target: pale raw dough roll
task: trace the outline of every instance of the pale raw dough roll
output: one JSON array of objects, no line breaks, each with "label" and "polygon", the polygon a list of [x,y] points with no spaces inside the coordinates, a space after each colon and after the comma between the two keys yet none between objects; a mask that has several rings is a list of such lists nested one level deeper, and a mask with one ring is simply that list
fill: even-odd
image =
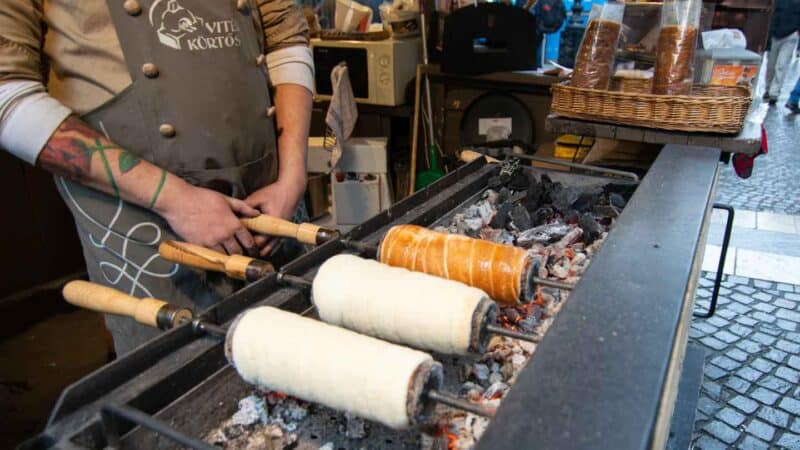
[{"label": "pale raw dough roll", "polygon": [[494,304],[483,291],[458,282],[383,264],[376,261],[346,254],[330,257],[319,269],[313,283],[312,297],[321,319],[325,322],[390,341],[447,354],[464,354],[481,349],[473,343],[480,342],[480,320],[492,311],[486,307]]},{"label": "pale raw dough roll", "polygon": [[264,306],[245,311],[232,324],[226,340],[226,355],[244,380],[261,388],[280,392],[379,422],[396,429],[408,428],[420,418],[425,403],[422,399],[423,385],[437,390],[441,384],[441,366],[426,353],[399,346],[271,307]]}]

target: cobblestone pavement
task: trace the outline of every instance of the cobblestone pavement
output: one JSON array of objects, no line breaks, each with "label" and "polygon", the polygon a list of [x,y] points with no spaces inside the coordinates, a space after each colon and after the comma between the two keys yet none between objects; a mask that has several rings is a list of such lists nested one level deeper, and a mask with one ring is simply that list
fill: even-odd
[{"label": "cobblestone pavement", "polygon": [[[783,448],[800,450],[800,328],[800,286],[768,282],[727,275],[723,281],[716,315],[710,319],[694,319],[689,340],[706,348],[705,378],[702,385],[693,438],[694,449],[710,450],[731,448],[752,449]],[[697,297],[697,308],[707,309],[713,283],[713,273],[704,272],[699,282]]]},{"label": "cobblestone pavement", "polygon": [[[752,176],[748,179],[742,179],[737,176],[730,165],[722,165],[717,197],[718,202],[730,204],[736,208],[757,211],[768,211],[796,215],[800,215],[800,148],[800,115],[790,113],[783,105],[788,94],[787,90],[789,83],[787,82],[779,102],[771,108],[765,121],[769,145],[769,153],[756,158]],[[795,61],[794,67],[792,80],[796,80],[800,72],[800,61]]]}]

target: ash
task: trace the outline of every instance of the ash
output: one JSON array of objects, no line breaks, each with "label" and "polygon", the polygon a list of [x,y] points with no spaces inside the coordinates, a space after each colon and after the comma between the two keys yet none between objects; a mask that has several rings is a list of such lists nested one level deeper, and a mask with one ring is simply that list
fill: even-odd
[{"label": "ash", "polygon": [[[627,185],[566,186],[545,175],[538,176],[522,170],[504,170],[501,175],[490,180],[489,187],[476,202],[452,217],[435,230],[460,234],[525,248],[533,256],[540,277],[576,283],[602,244],[633,190]],[[489,419],[440,405],[436,409],[433,425],[420,431],[401,432],[343,413],[272,392],[254,394],[241,400],[238,411],[204,438],[209,442],[227,449],[302,449],[421,448],[427,450],[471,449],[477,442],[489,424]],[[445,368],[445,389],[473,402],[494,408],[499,405],[535,351],[537,344],[496,336],[490,342],[484,354],[473,358],[459,358],[442,355],[433,355]],[[531,302],[500,308],[499,322],[507,328],[543,336],[566,301],[569,293],[550,288],[538,288]]]},{"label": "ash", "polygon": [[[531,172],[517,170],[511,173],[504,171],[489,182],[490,187],[477,202],[453,216],[447,224],[437,227],[437,231],[463,235],[526,248],[533,258],[539,277],[576,283],[586,269],[633,192],[629,186],[613,184],[588,186],[568,186],[553,181],[545,174],[538,177]],[[459,393],[470,401],[490,407],[498,406],[536,349],[536,344],[495,336],[490,342],[486,353],[476,361],[457,360],[461,384]],[[568,298],[568,291],[539,287],[531,302],[500,308],[499,323],[507,328],[543,336]],[[475,445],[488,425],[489,419],[451,409],[440,417],[441,432],[447,438],[447,449],[469,449]]]}]

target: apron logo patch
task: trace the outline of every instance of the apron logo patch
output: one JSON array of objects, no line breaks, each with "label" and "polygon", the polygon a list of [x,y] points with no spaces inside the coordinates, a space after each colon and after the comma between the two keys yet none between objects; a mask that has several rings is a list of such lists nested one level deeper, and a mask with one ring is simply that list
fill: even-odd
[{"label": "apron logo patch", "polygon": [[239,47],[241,43],[238,24],[232,19],[208,21],[179,4],[177,0],[155,0],[150,8],[149,15],[150,24],[155,29],[160,43],[173,49],[195,51]]}]

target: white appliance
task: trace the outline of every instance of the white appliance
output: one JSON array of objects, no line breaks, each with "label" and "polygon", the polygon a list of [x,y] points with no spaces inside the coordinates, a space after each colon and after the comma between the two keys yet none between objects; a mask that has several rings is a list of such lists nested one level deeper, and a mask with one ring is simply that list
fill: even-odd
[{"label": "white appliance", "polygon": [[377,41],[331,40],[311,39],[311,46],[315,67],[315,93],[318,98],[328,99],[333,92],[330,77],[331,70],[342,61],[347,63],[350,80],[356,102],[361,103],[390,106],[405,104],[407,86],[414,78],[417,65],[420,61],[421,40],[417,37],[404,39],[389,39]]},{"label": "white appliance", "polygon": [[[336,225],[357,225],[388,208],[392,203],[392,196],[388,173],[387,147],[388,138],[350,138],[343,147],[342,154],[336,168],[330,173],[331,191],[331,214]],[[324,138],[312,136],[309,140],[309,148],[307,160],[308,173],[327,173],[330,169],[330,152],[324,149]]]}]

